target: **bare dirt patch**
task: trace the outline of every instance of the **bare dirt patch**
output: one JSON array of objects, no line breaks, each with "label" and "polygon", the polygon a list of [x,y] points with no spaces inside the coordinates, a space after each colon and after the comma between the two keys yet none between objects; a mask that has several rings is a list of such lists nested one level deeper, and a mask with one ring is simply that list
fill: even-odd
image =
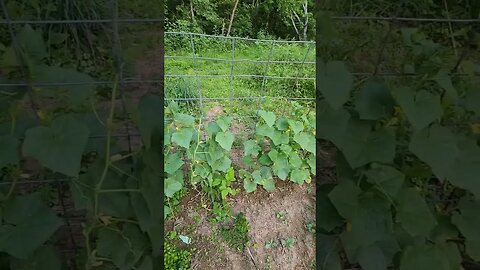
[{"label": "bare dirt patch", "polygon": [[[253,269],[313,269],[311,265],[314,258],[315,250],[314,234],[306,229],[306,225],[315,223],[315,206],[314,183],[301,186],[277,180],[277,188],[271,193],[265,191],[260,188],[253,193],[249,194],[242,192],[232,199],[234,213],[244,212],[250,226],[249,235],[252,245],[249,250],[239,251],[233,250],[228,247],[218,233],[218,224],[209,221],[209,211],[202,207],[202,198],[200,194],[193,191],[182,201],[182,208],[178,215],[167,224],[167,230],[175,226],[176,230],[192,237],[192,244],[195,249],[193,253],[192,265],[193,269],[230,269],[234,270]],[[296,240],[290,247],[281,245],[281,239],[292,239]],[[266,242],[273,241],[279,244],[274,248],[266,248]],[[277,213],[284,213],[284,220],[279,220]]]}]

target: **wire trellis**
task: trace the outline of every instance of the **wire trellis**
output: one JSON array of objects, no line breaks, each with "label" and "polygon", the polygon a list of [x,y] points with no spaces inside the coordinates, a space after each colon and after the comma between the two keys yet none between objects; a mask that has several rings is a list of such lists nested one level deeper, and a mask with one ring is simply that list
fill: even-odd
[{"label": "wire trellis", "polygon": [[[234,101],[258,101],[258,105],[267,98],[274,99],[313,101],[315,97],[291,97],[288,92],[280,96],[267,96],[265,92],[265,87],[268,80],[289,81],[297,81],[301,80],[310,81],[315,81],[314,74],[309,74],[305,73],[303,67],[308,66],[315,66],[315,61],[308,61],[308,57],[313,55],[315,41],[297,41],[258,39],[246,38],[230,36],[219,36],[195,33],[183,32],[165,32],[165,40],[182,37],[189,40],[191,51],[191,55],[172,55],[168,50],[164,57],[165,59],[178,60],[189,60],[193,61],[193,74],[170,74],[167,67],[165,74],[165,78],[195,78],[197,97],[172,97],[165,94],[165,101],[199,101],[200,111],[204,114],[204,101],[228,101],[231,110]],[[231,58],[208,57],[200,55],[195,40],[198,38],[208,39],[221,42],[225,44],[230,44],[231,50]],[[251,46],[255,46],[261,43],[269,44],[268,49],[268,59],[239,59],[235,56],[238,50],[238,42],[248,42]],[[206,96],[202,90],[202,79],[229,79],[229,89],[225,89],[226,94],[228,90],[228,97],[216,97]],[[301,59],[273,60],[273,52],[277,45],[292,44],[303,45],[302,50],[304,54]],[[260,89],[254,89],[259,94],[255,96],[237,96],[234,94],[235,88],[235,79],[261,79],[261,84]],[[211,62],[230,63],[230,72],[223,74],[200,74],[199,67],[204,62]],[[268,73],[271,65],[282,65],[297,65],[299,71],[297,76],[280,76]],[[262,74],[236,74],[236,64],[240,63],[249,63],[259,67],[257,70],[263,70]]]}]

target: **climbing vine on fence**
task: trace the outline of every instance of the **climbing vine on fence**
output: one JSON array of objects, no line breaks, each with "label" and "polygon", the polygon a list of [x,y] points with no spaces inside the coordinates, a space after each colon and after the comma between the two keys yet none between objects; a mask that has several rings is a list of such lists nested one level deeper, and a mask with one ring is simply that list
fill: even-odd
[{"label": "climbing vine on fence", "polygon": [[[119,78],[112,78],[107,105],[98,106],[95,94],[94,78],[70,68],[49,65],[47,47],[40,32],[27,25],[14,38],[12,44],[1,50],[1,82],[10,85],[0,87],[0,181],[0,268],[5,269],[137,269],[148,270],[159,269],[163,229],[162,208],[161,154],[163,149],[161,127],[162,103],[160,97],[146,94],[139,102],[138,110],[134,112],[134,119],[143,140],[143,147],[135,152],[127,152],[115,135],[126,124],[119,120]],[[81,249],[74,264],[62,260],[54,235],[62,226],[67,226],[68,215],[75,210],[85,212],[85,220],[76,234],[83,235],[83,243],[77,243],[76,247]],[[47,205],[60,203],[49,200],[45,193],[21,188],[27,181],[50,182],[47,186],[47,195],[65,188],[61,183],[67,181],[75,209],[64,209],[63,218],[58,215]],[[28,166],[27,160],[38,162],[39,168]],[[30,85],[22,85],[25,80]]]},{"label": "climbing vine on fence", "polygon": [[474,71],[474,64],[466,60],[462,63],[467,76],[453,76],[438,53],[442,46],[430,40],[417,29],[405,28],[399,31],[404,40],[409,57],[405,57],[406,72],[413,75],[398,79],[387,79],[374,76],[356,84],[346,62],[317,59],[317,87],[323,99],[318,103],[318,138],[331,142],[337,148],[336,181],[322,185],[317,195],[319,220],[318,248],[323,261],[317,262],[321,269],[338,270],[357,265],[366,270],[386,269],[390,267],[397,269],[461,269],[461,262],[480,261],[480,235],[477,229],[480,225],[480,148],[478,144],[478,126],[480,102],[479,80]]}]

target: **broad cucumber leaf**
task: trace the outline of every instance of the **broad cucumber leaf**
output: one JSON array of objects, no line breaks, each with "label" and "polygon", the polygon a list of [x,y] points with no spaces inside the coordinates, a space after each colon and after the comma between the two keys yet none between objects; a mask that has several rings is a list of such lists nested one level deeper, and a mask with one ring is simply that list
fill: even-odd
[{"label": "broad cucumber leaf", "polygon": [[398,197],[397,220],[401,223],[403,228],[412,236],[429,236],[438,223],[432,213],[425,201],[425,199],[413,188],[404,188],[400,193]]},{"label": "broad cucumber leaf", "polygon": [[274,145],[278,146],[279,145],[284,144],[288,144],[289,142],[289,138],[288,134],[275,130],[271,138]]},{"label": "broad cucumber leaf", "polygon": [[412,135],[409,147],[409,150],[419,158],[430,166],[435,174],[439,179],[443,179],[448,175],[452,165],[459,152],[457,145],[457,140],[452,132],[448,128],[438,125],[432,125],[430,128],[426,128]]},{"label": "broad cucumber leaf", "polygon": [[44,58],[48,57],[46,45],[42,37],[42,32],[40,29],[34,30],[30,25],[26,24],[23,28],[17,35],[17,40],[19,44],[28,57],[28,60],[34,63],[40,63]]},{"label": "broad cucumber leaf", "polygon": [[344,108],[334,109],[324,100],[322,100],[317,105],[319,109],[318,122],[319,123],[318,130],[318,137],[333,142],[336,146],[340,148],[343,144],[343,137],[345,136],[349,121],[351,116]]},{"label": "broad cucumber leaf", "polygon": [[36,159],[44,166],[54,171],[73,177],[77,176],[80,170],[82,155],[88,140],[89,130],[83,123],[78,121],[73,116],[65,115],[55,119],[49,127],[45,126],[40,126],[29,129],[26,133],[25,140],[23,146],[23,154]]},{"label": "broad cucumber leaf", "polygon": [[477,261],[480,260],[480,232],[478,229],[480,226],[480,217],[479,213],[480,205],[480,201],[471,201],[465,198],[462,198],[459,204],[458,208],[459,212],[455,212],[452,216],[452,223],[456,225],[466,240],[465,243],[466,251],[470,257]]},{"label": "broad cucumber leaf", "polygon": [[4,222],[0,227],[0,251],[5,252],[19,259],[27,259],[35,255],[35,251],[43,245],[55,232],[64,222],[54,214],[42,201],[40,193],[31,193],[31,194],[15,197],[7,202],[2,214]]},{"label": "broad cucumber leaf", "polygon": [[285,180],[288,176],[291,170],[291,166],[288,161],[288,159],[286,155],[282,153],[278,153],[275,159],[272,158],[273,164],[272,169],[274,174],[280,178],[281,180]]},{"label": "broad cucumber leaf", "polygon": [[275,130],[274,128],[265,124],[258,126],[255,131],[257,135],[272,138],[274,134]]},{"label": "broad cucumber leaf", "polygon": [[406,87],[401,87],[393,91],[393,95],[406,115],[415,130],[421,130],[431,123],[441,118],[442,114],[442,109],[440,101],[440,96],[437,94],[433,94],[425,90],[421,90],[417,92],[410,88]]},{"label": "broad cucumber leaf", "polygon": [[361,119],[368,120],[376,120],[384,118],[387,118],[392,115],[394,108],[394,102],[393,98],[387,88],[384,81],[379,80],[377,77],[373,79],[369,79],[361,90],[357,92],[355,99],[355,107],[359,114]]},{"label": "broad cucumber leaf", "polygon": [[222,116],[216,120],[216,122],[223,132],[226,132],[230,126],[232,121],[232,118],[228,116]]},{"label": "broad cucumber leaf", "polygon": [[244,145],[244,156],[249,156],[254,155],[252,156],[257,156],[261,149],[257,142],[254,140],[248,140],[243,143]]},{"label": "broad cucumber leaf", "polygon": [[450,170],[447,174],[447,178],[451,184],[464,189],[474,194],[476,198],[480,198],[480,181],[478,181],[478,175],[480,175],[480,150],[475,139],[460,139],[457,144],[459,152],[450,168]]},{"label": "broad cucumber leaf", "polygon": [[193,116],[187,114],[181,113],[174,113],[174,120],[176,125],[183,127],[194,127],[195,119]]},{"label": "broad cucumber leaf", "polygon": [[454,244],[434,245],[421,243],[414,246],[408,246],[401,257],[400,266],[400,270],[434,269],[443,270],[457,270],[461,269],[461,258],[457,248]]},{"label": "broad cucumber leaf", "polygon": [[268,127],[273,127],[273,126],[275,123],[276,117],[274,113],[273,112],[269,112],[261,110],[258,110],[258,113],[260,117],[264,120]]},{"label": "broad cucumber leaf", "polygon": [[234,136],[230,131],[226,131],[224,132],[218,132],[215,137],[215,139],[219,144],[221,147],[228,151],[230,151],[234,140]]},{"label": "broad cucumber leaf", "polygon": [[166,197],[172,198],[176,192],[180,191],[182,189],[183,185],[183,176],[182,172],[178,172],[178,173],[164,180],[164,193]]},{"label": "broad cucumber leaf", "polygon": [[304,126],[302,122],[294,120],[289,119],[288,122],[291,128],[294,133],[295,134],[296,134],[304,130]]},{"label": "broad cucumber leaf", "polygon": [[357,208],[359,204],[358,197],[360,195],[361,191],[353,182],[349,181],[342,181],[330,192],[328,196],[332,203],[335,207],[340,215],[347,219],[352,219],[356,212]]},{"label": "broad cucumber leaf", "polygon": [[245,170],[241,169],[239,172],[240,177],[243,179],[244,183],[243,185],[246,192],[249,193],[255,191],[257,187],[257,185],[252,179],[252,175],[248,172]]},{"label": "broad cucumber leaf", "polygon": [[[145,95],[140,99],[137,112],[133,115],[139,128],[142,140],[146,148],[149,149],[151,145],[152,138],[155,133],[161,134],[162,123],[160,118],[163,114],[161,105],[162,101],[159,96],[151,95]],[[168,137],[170,138],[170,134]]]},{"label": "broad cucumber leaf", "polygon": [[14,165],[18,164],[20,158],[19,155],[19,140],[15,137],[11,135],[0,135],[0,169],[6,166],[7,165]]},{"label": "broad cucumber leaf", "polygon": [[377,162],[392,163],[395,154],[396,140],[394,130],[387,128],[383,128],[372,131],[370,124],[356,120],[352,120],[349,124],[345,134],[344,139],[340,148],[345,156],[346,159],[352,168],[357,168],[372,162]]},{"label": "broad cucumber leaf", "polygon": [[317,205],[320,207],[316,211],[320,218],[318,219],[317,223],[321,229],[323,229],[328,232],[329,232],[336,228],[344,223],[343,219],[338,213],[328,196],[328,195],[334,186],[332,184],[328,184],[319,186],[319,192],[316,199],[321,201]]},{"label": "broad cucumber leaf", "polygon": [[338,109],[349,99],[351,90],[352,90],[353,86],[354,77],[348,70],[344,62],[338,61],[330,61],[326,63],[321,62],[317,62],[317,87],[330,105],[334,109]]},{"label": "broad cucumber leaf", "polygon": [[183,166],[184,162],[181,158],[180,152],[176,152],[174,153],[170,153],[167,155],[166,156],[165,160],[165,164],[164,168],[166,173],[171,174],[172,174]]},{"label": "broad cucumber leaf", "polygon": [[180,130],[172,134],[171,141],[184,148],[189,148],[194,134],[194,129],[192,128],[181,128]]},{"label": "broad cucumber leaf", "polygon": [[307,180],[310,175],[310,174],[309,170],[301,169],[293,169],[290,174],[290,180],[295,183],[302,185]]},{"label": "broad cucumber leaf", "polygon": [[303,149],[311,153],[315,153],[316,151],[316,147],[315,140],[314,136],[311,135],[305,132],[301,132],[294,135],[294,141],[298,143],[301,147]]},{"label": "broad cucumber leaf", "polygon": [[342,265],[341,260],[337,250],[337,240],[335,236],[333,236],[322,234],[318,234],[317,243],[320,243],[318,250],[321,261],[317,262],[317,267],[322,270],[342,270]]},{"label": "broad cucumber leaf", "polygon": [[139,228],[135,225],[127,223],[123,227],[122,231],[113,230],[111,229],[100,229],[98,234],[97,251],[99,256],[110,258],[116,267],[120,270],[129,270],[133,268],[141,258],[143,254],[148,248],[148,241],[146,237]]},{"label": "broad cucumber leaf", "polygon": [[281,131],[284,131],[288,129],[289,125],[288,120],[286,118],[282,117],[283,118],[278,118],[275,123],[276,128]]},{"label": "broad cucumber leaf", "polygon": [[405,176],[399,171],[392,167],[384,165],[377,164],[373,164],[371,169],[364,174],[367,176],[367,181],[371,183],[376,184],[377,188],[383,192],[391,198],[395,198],[402,187],[404,182]]},{"label": "broad cucumber leaf", "polygon": [[[31,67],[32,82],[39,84],[59,84],[64,83],[67,85],[56,86],[41,86],[39,94],[43,96],[53,97],[66,96],[68,103],[73,106],[77,106],[82,104],[89,98],[95,94],[96,87],[95,80],[89,75],[77,71],[77,70],[53,66],[40,65]],[[77,84],[69,84],[67,83],[79,83]]]},{"label": "broad cucumber leaf", "polygon": [[439,71],[434,78],[434,79],[438,84],[440,87],[444,89],[447,97],[455,104],[458,100],[458,94],[452,83],[451,78],[449,75],[449,71],[447,69],[443,68],[439,70]]},{"label": "broad cucumber leaf", "polygon": [[370,245],[360,249],[358,255],[358,260],[361,267],[365,270],[386,270],[388,265],[385,257],[381,249],[376,245]]},{"label": "broad cucumber leaf", "polygon": [[11,269],[22,270],[39,270],[43,269],[54,270],[62,270],[62,264],[58,253],[52,245],[46,245],[36,250],[32,257],[23,260],[14,258],[13,257],[10,265]]},{"label": "broad cucumber leaf", "polygon": [[[90,166],[85,174],[80,175],[79,179],[71,182],[70,186],[76,209],[81,210],[85,209],[89,214],[93,213],[94,195],[94,191],[99,181],[102,177],[104,166],[104,161],[96,160],[98,161]],[[106,192],[99,194],[98,199],[99,212],[106,215],[122,218],[131,218],[133,215],[132,209],[130,205],[128,193],[126,192]],[[102,185],[102,189],[125,189],[125,179],[115,171],[111,170],[108,170]]]}]

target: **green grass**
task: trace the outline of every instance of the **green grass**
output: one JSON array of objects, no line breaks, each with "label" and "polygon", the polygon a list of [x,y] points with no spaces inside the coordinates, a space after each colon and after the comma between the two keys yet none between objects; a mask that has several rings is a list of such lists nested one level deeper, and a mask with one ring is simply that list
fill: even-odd
[{"label": "green grass", "polygon": [[[195,68],[193,59],[178,59],[166,58],[165,63],[165,75],[217,75],[228,76],[223,78],[219,77],[212,78],[206,77],[199,77],[199,83],[195,77],[181,78],[166,77],[165,82],[166,97],[179,97],[180,92],[187,97],[200,96],[210,98],[223,98],[258,97],[262,96],[275,97],[314,97],[314,80],[297,80],[269,78],[264,81],[263,78],[253,77],[235,77],[232,84],[230,76],[232,72],[232,63],[227,61],[201,60],[196,59]],[[237,40],[235,44],[235,60],[245,59],[260,61],[268,61],[269,57],[272,61],[280,61],[315,62],[315,50],[312,44],[307,45],[295,44],[276,44],[272,51],[270,42],[253,42]],[[233,66],[233,73],[237,75],[263,75],[287,77],[315,77],[315,64],[296,64],[268,63],[235,62]],[[197,57],[219,58],[228,60],[232,59],[231,41],[225,39],[221,42],[207,38],[195,38]],[[179,45],[172,40],[184,41],[176,36],[167,35],[165,54],[169,56],[192,56],[192,48],[185,42],[182,49],[178,49]],[[264,108],[262,103],[257,100],[249,100],[245,101],[233,100],[230,113],[242,115],[255,109]],[[205,101],[203,105],[206,111],[215,105],[223,105],[228,111],[230,107],[229,100],[215,102]],[[279,109],[278,102],[275,107]],[[200,85],[200,92],[197,86]]]}]

